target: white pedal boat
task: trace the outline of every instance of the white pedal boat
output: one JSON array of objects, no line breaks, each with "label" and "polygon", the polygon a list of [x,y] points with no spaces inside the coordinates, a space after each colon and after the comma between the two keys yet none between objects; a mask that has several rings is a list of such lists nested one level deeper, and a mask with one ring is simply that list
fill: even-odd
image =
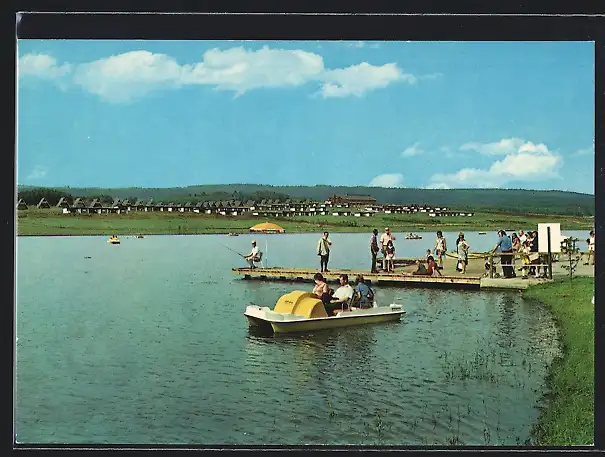
[{"label": "white pedal boat", "polygon": [[401,305],[393,304],[386,306],[376,306],[369,308],[357,308],[352,306],[350,310],[336,310],[335,315],[329,317],[322,302],[314,294],[303,291],[293,291],[280,297],[272,311],[269,307],[262,307],[255,305],[248,305],[244,313],[251,327],[258,327],[278,333],[285,333],[309,331],[393,321],[398,321],[405,312]]}]

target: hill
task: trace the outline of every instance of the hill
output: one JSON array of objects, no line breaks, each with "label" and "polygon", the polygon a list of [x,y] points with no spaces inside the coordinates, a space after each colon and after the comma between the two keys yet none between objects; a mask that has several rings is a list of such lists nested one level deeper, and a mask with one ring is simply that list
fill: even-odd
[{"label": "hill", "polygon": [[143,188],[137,187],[115,188],[76,188],[72,187],[38,188],[31,186],[18,186],[19,197],[23,198],[30,204],[39,202],[39,195],[50,194],[54,196],[91,197],[104,197],[105,200],[115,198],[141,199],[177,203],[232,199],[245,200],[301,198],[323,201],[334,195],[369,195],[375,197],[379,204],[411,204],[439,206],[463,210],[547,214],[559,214],[583,216],[595,216],[595,195],[553,190],[548,191],[516,189],[426,189],[404,188],[355,187],[321,185],[311,186],[280,186],[245,184],[230,184],[228,185],[206,185],[166,188]]}]

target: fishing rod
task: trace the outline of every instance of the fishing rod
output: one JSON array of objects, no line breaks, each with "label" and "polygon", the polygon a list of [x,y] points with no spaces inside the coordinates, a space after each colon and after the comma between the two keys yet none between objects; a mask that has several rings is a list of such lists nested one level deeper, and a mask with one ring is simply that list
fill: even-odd
[{"label": "fishing rod", "polygon": [[246,257],[246,256],[232,249],[225,245],[222,245],[222,246],[239,255],[244,258]]}]

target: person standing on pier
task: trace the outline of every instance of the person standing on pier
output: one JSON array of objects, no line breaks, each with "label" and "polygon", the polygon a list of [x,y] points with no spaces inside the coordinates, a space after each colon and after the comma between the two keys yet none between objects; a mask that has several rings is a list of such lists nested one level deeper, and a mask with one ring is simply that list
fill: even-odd
[{"label": "person standing on pier", "polygon": [[512,265],[513,251],[512,240],[506,233],[504,230],[500,230],[498,233],[499,238],[497,243],[492,250],[493,253],[497,252],[501,253],[501,262],[503,274],[505,278],[511,278],[516,276],[513,269]]},{"label": "person standing on pier", "polygon": [[470,245],[466,241],[463,233],[460,231],[457,242],[458,258],[459,271],[463,274],[466,274],[466,270],[468,263],[468,253],[470,249]]},{"label": "person standing on pier", "polygon": [[588,242],[588,259],[594,267],[595,261],[595,234],[594,230],[591,230],[589,234]]},{"label": "person standing on pier", "polygon": [[434,248],[434,253],[437,259],[438,265],[438,269],[441,270],[443,269],[443,258],[445,255],[447,248],[446,244],[446,240],[443,236],[442,231],[437,231],[437,237],[436,242]]},{"label": "person standing on pier", "polygon": [[320,268],[321,272],[329,272],[328,267],[329,257],[330,251],[330,247],[332,243],[329,239],[329,232],[325,231],[318,243],[318,254],[320,257]]},{"label": "person standing on pier", "polygon": [[393,242],[394,241],[396,240],[395,236],[391,234],[389,227],[385,227],[385,232],[381,235],[380,240],[380,247],[384,257],[383,262],[383,269],[385,269],[385,267],[387,260],[387,246],[389,241]]},{"label": "person standing on pier", "polygon": [[376,267],[377,259],[377,255],[380,250],[379,248],[377,234],[378,236],[378,230],[374,228],[370,241],[370,248],[372,259],[371,269],[371,273],[378,273],[378,271]]}]

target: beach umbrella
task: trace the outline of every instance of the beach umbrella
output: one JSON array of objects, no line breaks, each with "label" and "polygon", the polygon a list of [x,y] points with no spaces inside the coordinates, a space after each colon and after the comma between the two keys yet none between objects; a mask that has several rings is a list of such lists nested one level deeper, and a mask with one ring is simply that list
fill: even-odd
[{"label": "beach umbrella", "polygon": [[273,223],[265,222],[266,223],[261,223],[254,226],[249,229],[252,232],[277,233],[282,233],[286,231],[283,228],[278,225]]}]

